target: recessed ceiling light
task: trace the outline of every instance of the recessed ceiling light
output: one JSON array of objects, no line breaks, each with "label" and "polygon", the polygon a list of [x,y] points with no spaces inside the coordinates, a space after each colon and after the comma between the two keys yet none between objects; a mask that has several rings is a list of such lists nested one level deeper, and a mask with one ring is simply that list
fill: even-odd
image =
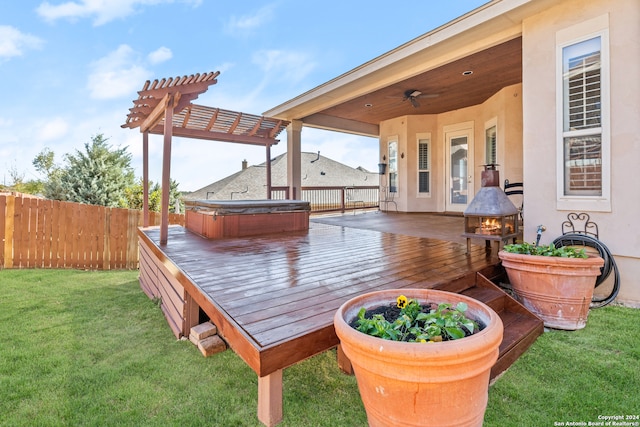
[{"label": "recessed ceiling light", "polygon": [[461,73],[463,74],[461,75],[468,76],[473,74],[473,71],[472,70],[468,70]]},{"label": "recessed ceiling light", "polygon": [[367,108],[370,108],[374,105],[370,103],[367,103],[363,105]]}]

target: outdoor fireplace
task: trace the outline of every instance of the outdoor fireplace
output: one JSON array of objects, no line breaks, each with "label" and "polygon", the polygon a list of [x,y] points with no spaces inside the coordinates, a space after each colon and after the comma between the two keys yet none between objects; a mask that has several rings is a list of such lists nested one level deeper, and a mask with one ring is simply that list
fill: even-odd
[{"label": "outdoor fireplace", "polygon": [[499,173],[495,164],[486,165],[481,174],[481,189],[470,203],[464,213],[464,232],[463,237],[467,237],[467,252],[470,252],[470,238],[480,238],[485,240],[487,248],[491,249],[491,242],[497,242],[498,246],[510,239],[515,239],[518,234],[518,210],[500,187]]}]

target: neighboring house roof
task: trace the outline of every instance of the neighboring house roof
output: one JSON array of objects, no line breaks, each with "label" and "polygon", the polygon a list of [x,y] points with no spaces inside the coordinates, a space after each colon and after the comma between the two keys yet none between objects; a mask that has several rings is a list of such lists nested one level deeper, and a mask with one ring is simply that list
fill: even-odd
[{"label": "neighboring house roof", "polygon": [[[379,175],[360,167],[353,168],[323,156],[318,153],[302,152],[301,157],[301,178],[303,187],[338,187],[361,186],[379,186]],[[186,195],[185,200],[243,200],[257,200],[266,198],[266,163],[250,166],[229,176]],[[272,187],[283,187],[287,185],[287,152],[271,159],[272,177]]]}]

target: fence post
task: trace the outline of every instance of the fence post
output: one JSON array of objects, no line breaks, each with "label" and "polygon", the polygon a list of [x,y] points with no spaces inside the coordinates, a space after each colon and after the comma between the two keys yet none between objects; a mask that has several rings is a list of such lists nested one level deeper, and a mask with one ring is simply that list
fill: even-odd
[{"label": "fence post", "polygon": [[3,264],[4,268],[13,268],[13,236],[14,226],[15,204],[15,196],[9,195],[1,198],[5,200],[5,205],[3,209],[1,202],[0,204],[0,215],[4,214],[3,233],[4,242],[3,243],[3,253],[1,254],[4,258]]},{"label": "fence post", "polygon": [[109,270],[111,261],[111,243],[110,239],[111,219],[111,209],[107,207],[104,211],[104,227],[103,244],[104,252],[102,270]]}]

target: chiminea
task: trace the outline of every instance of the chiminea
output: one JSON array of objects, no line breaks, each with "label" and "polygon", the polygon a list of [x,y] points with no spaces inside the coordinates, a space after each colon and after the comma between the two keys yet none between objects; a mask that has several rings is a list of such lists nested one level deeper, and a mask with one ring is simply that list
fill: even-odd
[{"label": "chiminea", "polygon": [[491,241],[497,241],[499,245],[510,239],[515,239],[518,234],[518,210],[500,187],[499,173],[495,164],[484,165],[484,169],[481,173],[481,188],[470,203],[464,213],[465,221],[465,230],[463,237],[467,237],[467,252],[470,252],[470,238],[485,238],[487,248],[491,249]]}]

